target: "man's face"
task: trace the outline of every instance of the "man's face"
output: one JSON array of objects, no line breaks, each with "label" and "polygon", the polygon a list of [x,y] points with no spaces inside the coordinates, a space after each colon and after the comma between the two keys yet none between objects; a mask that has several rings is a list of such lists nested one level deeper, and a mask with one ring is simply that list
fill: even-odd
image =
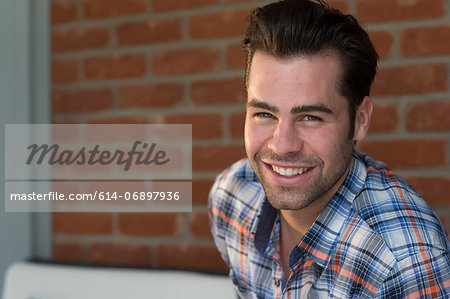
[{"label": "man's face", "polygon": [[317,199],[329,200],[343,182],[350,165],[353,149],[353,139],[348,138],[350,127],[347,99],[338,94],[336,87],[340,78],[340,60],[335,54],[286,59],[281,60],[257,51],[253,57],[248,86],[248,98],[245,128],[245,140],[246,152],[252,167],[260,180],[270,203],[277,209],[295,210],[304,208]]}]

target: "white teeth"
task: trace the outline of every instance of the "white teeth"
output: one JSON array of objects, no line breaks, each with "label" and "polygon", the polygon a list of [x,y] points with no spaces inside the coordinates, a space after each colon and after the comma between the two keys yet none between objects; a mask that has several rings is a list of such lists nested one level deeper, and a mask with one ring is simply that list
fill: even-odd
[{"label": "white teeth", "polygon": [[272,165],[272,169],[277,173],[281,175],[289,177],[304,173],[305,172],[309,169],[307,168],[284,168]]},{"label": "white teeth", "polygon": [[292,176],[293,172],[292,168],[288,168],[286,171],[286,174],[284,175],[288,176]]}]

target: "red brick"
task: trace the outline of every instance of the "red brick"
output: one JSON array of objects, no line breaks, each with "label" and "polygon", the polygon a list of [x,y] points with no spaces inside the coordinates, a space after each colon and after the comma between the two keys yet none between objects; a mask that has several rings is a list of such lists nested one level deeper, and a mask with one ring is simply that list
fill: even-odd
[{"label": "red brick", "polygon": [[77,2],[73,1],[53,1],[51,4],[51,23],[54,24],[66,23],[71,22],[76,20],[78,15],[77,10]]},{"label": "red brick", "polygon": [[450,182],[450,178],[446,177],[434,177],[411,177],[407,178],[407,182],[413,186],[414,188],[423,198],[429,205],[440,206],[449,206]]},{"label": "red brick", "polygon": [[160,51],[153,54],[153,72],[158,75],[190,74],[205,72],[212,72],[220,70],[220,57],[218,49],[206,48],[192,48],[190,49],[177,49]]},{"label": "red brick", "polygon": [[101,264],[135,266],[151,266],[151,250],[150,246],[144,245],[125,243],[95,243],[90,246],[88,251],[89,261],[92,263]]},{"label": "red brick", "polygon": [[258,0],[225,0],[225,3],[235,3],[250,2],[255,2]]},{"label": "red brick", "polygon": [[402,55],[407,57],[418,56],[443,55],[450,54],[450,44],[449,40],[450,34],[450,26],[436,26],[438,27],[418,28],[407,29],[401,32],[401,51]]},{"label": "red brick", "polygon": [[189,245],[168,244],[164,244],[157,247],[158,267],[162,267],[182,269],[211,270],[227,270],[227,267],[216,248],[213,246]]},{"label": "red brick", "polygon": [[399,21],[406,20],[417,20],[438,17],[445,14],[445,9],[444,0],[365,0],[357,0],[356,5],[356,15],[360,22],[374,22]]},{"label": "red brick", "polygon": [[163,20],[152,20],[140,22],[127,23],[119,25],[116,32],[117,36],[117,44],[122,46],[125,45],[131,45],[150,44],[181,40],[182,36],[181,29],[181,19],[167,19]]},{"label": "red brick", "polygon": [[89,28],[84,28],[55,31],[52,34],[52,52],[63,52],[78,51],[90,49],[94,49],[105,48],[109,44],[110,36],[109,29],[105,28],[97,27],[93,27]]},{"label": "red brick", "polygon": [[52,103],[53,113],[73,113],[90,112],[104,110],[112,107],[113,99],[111,90],[106,88],[95,88],[93,89],[62,90],[56,90],[52,92]]},{"label": "red brick", "polygon": [[408,106],[406,113],[406,126],[409,131],[450,131],[450,100],[438,100],[436,101],[426,101],[412,104]]},{"label": "red brick", "polygon": [[124,213],[119,215],[119,231],[123,234],[133,236],[174,236],[179,234],[179,221],[177,214],[169,213]]},{"label": "red brick", "polygon": [[83,258],[83,247],[81,243],[74,243],[58,242],[53,244],[53,260],[55,261],[74,262],[82,262]]},{"label": "red brick", "polygon": [[243,10],[219,12],[203,15],[192,16],[189,21],[190,29],[190,35],[192,39],[220,38],[225,37],[241,36],[244,32],[248,24],[247,17],[249,13],[248,8]]},{"label": "red brick", "polygon": [[360,149],[376,159],[385,162],[392,168],[421,168],[441,166],[445,165],[447,163],[446,154],[447,150],[446,146],[447,142],[446,140],[436,140],[428,139],[420,140],[416,139],[414,140],[403,140],[381,141],[366,141],[361,144]]},{"label": "red brick", "polygon": [[[332,7],[337,9],[343,12],[344,13],[348,13],[349,11],[349,4],[347,0],[327,0],[326,2]],[[225,3],[233,3],[252,2],[259,2],[256,0],[225,0]],[[261,3],[257,3],[258,7],[260,4],[263,5]]]},{"label": "red brick", "polygon": [[443,64],[423,64],[421,65],[399,66],[383,68],[379,70],[374,82],[373,91],[373,95],[378,96],[392,96],[410,94],[421,94],[430,92],[447,91],[447,67]]},{"label": "red brick", "polygon": [[246,61],[246,50],[239,44],[235,44],[227,46],[226,51],[226,64],[228,69],[245,69]]},{"label": "red brick", "polygon": [[112,215],[108,213],[65,213],[59,212],[57,213],[53,213],[53,233],[58,234],[90,234],[88,235],[97,234],[112,234]]},{"label": "red brick", "polygon": [[373,112],[370,127],[370,132],[372,133],[385,132],[389,132],[393,131],[397,129],[399,124],[398,110],[396,104],[375,104]]},{"label": "red brick", "polygon": [[88,19],[96,19],[116,17],[131,15],[142,13],[147,10],[147,0],[129,0],[125,1],[121,0],[84,0],[83,7],[84,17]]},{"label": "red brick", "polygon": [[195,205],[201,205],[205,206],[207,205],[209,193],[212,186],[214,182],[213,180],[194,180],[192,183],[192,204]]},{"label": "red brick", "polygon": [[373,32],[369,32],[370,39],[371,39],[380,58],[381,59],[385,59],[390,57],[392,53],[392,50],[394,42],[394,38],[389,32],[385,31],[377,31]]},{"label": "red brick", "polygon": [[245,111],[242,111],[234,113],[230,116],[230,129],[231,137],[238,138],[242,138],[244,137],[244,133],[245,117],[246,113]]},{"label": "red brick", "polygon": [[88,58],[84,60],[84,75],[87,80],[98,80],[122,78],[140,77],[144,75],[146,70],[145,54],[129,54],[127,55],[95,57]]},{"label": "red brick", "polygon": [[129,85],[119,87],[119,107],[139,107],[148,108],[171,107],[182,101],[183,95],[183,86],[178,83],[154,83],[156,84],[149,83],[151,84]]},{"label": "red brick", "polygon": [[[349,13],[349,5],[348,0],[327,0],[326,2],[332,7],[339,10],[344,13]],[[225,3],[233,3],[252,2],[258,2],[258,0],[225,0]],[[257,3],[258,7],[260,4],[262,5],[265,3],[261,3]]]},{"label": "red brick", "polygon": [[346,0],[330,0],[326,2],[332,7],[341,11],[342,13],[347,14],[350,12],[349,6],[349,2]]},{"label": "red brick", "polygon": [[208,215],[207,213],[193,213],[195,214],[191,214],[190,223],[190,229],[191,233],[194,237],[205,238],[211,238],[212,240],[212,237],[209,226]]},{"label": "red brick", "polygon": [[147,118],[145,117],[133,116],[135,117],[113,117],[96,119],[92,119],[87,121],[88,124],[144,124],[148,123]]},{"label": "red brick", "polygon": [[222,127],[223,123],[223,119],[222,115],[218,113],[210,114],[198,113],[193,114],[184,114],[168,115],[165,119],[166,123],[173,124],[192,124],[192,139],[208,139],[219,138],[223,136],[223,132]]},{"label": "red brick", "polygon": [[78,60],[61,60],[57,61],[52,61],[52,83],[57,84],[66,83],[70,83],[78,81]]},{"label": "red brick", "polygon": [[243,145],[230,145],[226,146],[222,145],[218,145],[214,146],[198,146],[193,148],[193,171],[219,171],[223,170],[228,167],[233,163],[245,157],[246,157]]},{"label": "red brick", "polygon": [[191,9],[195,8],[204,7],[219,3],[219,0],[191,0],[187,1],[171,0],[153,0],[152,2],[152,6],[153,10],[157,12],[170,11],[187,9]]},{"label": "red brick", "polygon": [[195,104],[200,105],[228,104],[245,103],[246,95],[244,79],[241,77],[236,78],[229,78],[197,81],[192,83],[191,90],[191,99]]}]

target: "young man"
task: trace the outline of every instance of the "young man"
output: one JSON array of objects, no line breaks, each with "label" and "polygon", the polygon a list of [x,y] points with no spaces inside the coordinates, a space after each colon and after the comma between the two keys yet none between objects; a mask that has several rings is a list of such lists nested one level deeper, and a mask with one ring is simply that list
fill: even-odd
[{"label": "young man", "polygon": [[354,150],[355,142],[365,139],[373,110],[369,92],[375,74],[378,57],[366,33],[352,16],[345,16],[321,3],[304,0],[286,0],[257,9],[252,13],[244,41],[248,51],[246,82],[248,96],[245,129],[245,145],[248,159],[239,161],[218,176],[210,194],[209,205],[211,229],[218,249],[230,267],[230,275],[240,298],[448,298],[450,275],[449,241],[445,230],[436,216],[414,190],[391,172],[386,165]]}]

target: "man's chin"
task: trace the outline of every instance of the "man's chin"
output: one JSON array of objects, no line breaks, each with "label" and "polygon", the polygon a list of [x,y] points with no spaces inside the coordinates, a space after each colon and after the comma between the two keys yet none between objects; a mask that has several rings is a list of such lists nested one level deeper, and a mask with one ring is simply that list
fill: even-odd
[{"label": "man's chin", "polygon": [[283,187],[283,189],[289,188],[294,190],[290,190],[290,194],[286,194],[286,190],[269,190],[265,189],[266,196],[269,202],[275,209],[282,210],[300,210],[306,208],[312,204],[316,200],[313,198],[309,198],[302,196],[304,198],[299,198],[300,190],[296,191],[294,187]]},{"label": "man's chin", "polygon": [[272,207],[278,210],[286,210],[295,211],[302,210],[308,207],[312,204],[313,201],[309,202],[300,202],[302,203],[297,202],[293,203],[294,202],[281,202],[277,201],[275,202],[268,199],[269,203],[273,206]]}]

